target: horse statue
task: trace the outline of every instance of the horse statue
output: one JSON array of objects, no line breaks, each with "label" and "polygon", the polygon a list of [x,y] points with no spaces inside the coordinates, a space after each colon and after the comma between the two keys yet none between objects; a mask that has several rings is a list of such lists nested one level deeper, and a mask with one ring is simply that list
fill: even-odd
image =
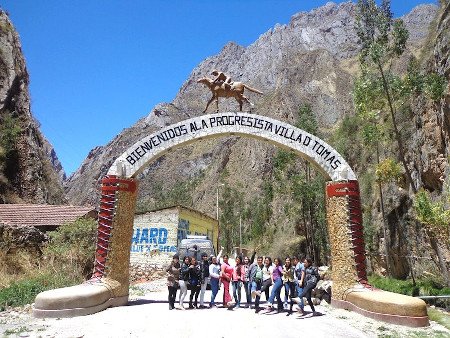
[{"label": "horse statue", "polygon": [[217,84],[212,79],[204,77],[196,81],[199,83],[201,83],[208,87],[211,91],[213,96],[211,98],[208,102],[203,112],[204,114],[211,103],[215,100],[216,106],[216,113],[219,113],[218,102],[219,97],[230,98],[235,98],[238,103],[239,103],[240,111],[242,111],[242,107],[244,102],[248,102],[252,108],[254,105],[248,98],[243,95],[244,89],[248,89],[249,91],[254,92],[259,94],[263,94],[262,92],[247,85],[241,82],[233,82],[228,86],[226,88],[225,83]]}]

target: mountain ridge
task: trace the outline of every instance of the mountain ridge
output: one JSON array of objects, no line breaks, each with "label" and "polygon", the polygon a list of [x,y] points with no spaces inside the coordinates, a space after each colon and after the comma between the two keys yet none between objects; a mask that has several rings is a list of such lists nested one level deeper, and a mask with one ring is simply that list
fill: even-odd
[{"label": "mountain ridge", "polygon": [[[308,102],[313,106],[323,130],[327,132],[346,114],[350,114],[353,109],[349,89],[351,85],[351,73],[343,69],[342,64],[356,57],[358,51],[356,34],[353,29],[354,21],[355,5],[350,2],[338,4],[330,3],[309,12],[301,12],[293,15],[289,23],[285,25],[276,24],[273,28],[264,33],[253,43],[246,47],[241,46],[233,42],[227,43],[218,54],[208,57],[194,68],[179,90],[172,102],[157,104],[148,115],[141,118],[132,126],[126,128],[106,145],[93,148],[80,167],[65,183],[66,193],[71,202],[77,204],[89,203],[96,205],[98,194],[97,188],[101,178],[117,156],[142,137],[162,127],[200,114],[210,96],[209,91],[197,84],[196,79],[209,74],[212,69],[218,68],[230,75],[235,80],[243,81],[265,92],[265,96],[252,95],[251,99],[256,105],[255,112],[293,123],[295,119],[295,109],[303,102]],[[437,10],[435,5],[420,5],[403,17],[411,33],[413,44],[420,44],[427,34],[423,28],[424,24]],[[221,111],[231,111],[237,108],[235,102],[221,100],[220,105]],[[262,159],[270,155],[262,153]],[[290,89],[288,95],[281,93]],[[180,150],[179,154],[189,152]],[[303,26],[308,22],[312,26]],[[208,212],[212,213],[213,209],[209,208]],[[86,176],[87,170],[92,172]]]}]

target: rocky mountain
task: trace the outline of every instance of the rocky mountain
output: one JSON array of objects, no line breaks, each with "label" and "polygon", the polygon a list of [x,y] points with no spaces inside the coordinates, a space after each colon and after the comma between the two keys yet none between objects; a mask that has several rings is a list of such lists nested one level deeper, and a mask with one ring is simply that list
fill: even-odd
[{"label": "rocky mountain", "polygon": [[[116,157],[136,141],[165,126],[201,114],[210,96],[209,91],[195,81],[201,77],[208,76],[214,68],[229,74],[235,80],[242,81],[264,92],[264,95],[249,94],[250,100],[255,103],[254,113],[268,116],[294,124],[297,120],[299,107],[306,103],[311,105],[319,126],[320,137],[328,140],[344,117],[354,114],[351,92],[353,77],[359,71],[357,38],[354,29],[356,7],[353,2],[338,4],[330,3],[309,12],[303,12],[293,15],[288,25],[276,25],[247,47],[230,42],[216,55],[207,58],[193,70],[172,102],[159,104],[134,125],[124,130],[106,145],[94,148],[79,168],[65,183],[66,196],[72,204],[98,204],[98,188],[101,180]],[[264,142],[238,137],[223,137],[217,139],[198,142],[167,154],[148,166],[139,178],[140,183],[138,204],[141,209],[149,209],[173,200],[173,195],[188,195],[184,203],[210,215],[216,215],[215,198],[220,181],[240,191],[241,203],[248,205],[264,193],[265,185],[274,175],[274,158],[279,150]],[[432,103],[418,96],[415,104],[416,124],[411,132],[407,155],[416,185],[438,194],[442,193],[445,177],[449,177],[448,153],[449,114],[448,102]],[[448,9],[439,11],[435,5],[420,5],[402,18],[410,34],[407,52],[392,66],[404,70],[411,55],[421,56],[429,69],[448,76]],[[402,224],[412,224],[412,193],[393,185],[386,188],[387,211],[394,275],[402,278],[410,272],[411,264],[401,257],[408,257],[406,231]],[[286,215],[286,203],[289,198],[280,190],[272,195],[270,223],[275,227],[289,233],[300,225]],[[375,249],[382,253],[383,240],[378,197],[374,191],[364,203],[372,215],[370,219],[377,227],[374,234]],[[430,255],[431,250],[422,231],[408,227],[417,255]],[[361,177],[367,169],[355,147],[348,155],[348,162]],[[219,105],[221,111],[234,111],[238,109],[236,102],[222,100]],[[305,166],[299,158],[298,168]]]},{"label": "rocky mountain", "polygon": [[40,131],[38,122],[34,118],[30,110],[29,77],[21,47],[19,37],[6,13],[0,10],[0,203],[41,203],[58,204],[66,202],[64,191],[62,187],[63,178],[65,174],[53,148]]},{"label": "rocky mountain", "polygon": [[[153,108],[149,115],[141,119],[133,126],[124,130],[107,145],[94,148],[79,168],[65,183],[67,197],[73,204],[90,203],[96,205],[98,198],[98,184],[116,157],[137,140],[162,127],[190,117],[200,115],[210,95],[207,89],[196,82],[198,78],[209,75],[212,69],[220,69],[236,80],[242,81],[265,92],[263,96],[250,93],[250,98],[255,104],[255,112],[293,123],[299,106],[304,102],[312,105],[325,137],[346,114],[352,114],[352,99],[350,93],[352,75],[357,69],[356,58],[358,53],[357,38],[354,29],[355,4],[348,2],[339,5],[331,3],[310,12],[302,12],[293,16],[288,25],[278,25],[262,35],[250,46],[244,47],[231,42],[226,45],[219,54],[206,59],[194,69],[171,103],[162,103]],[[220,173],[226,169],[230,174],[240,173],[232,178],[251,191],[258,191],[264,177],[271,169],[270,161],[275,150],[272,146],[256,141],[232,136],[216,140],[201,142],[188,146],[162,158],[150,166],[141,177],[140,197],[151,197],[156,182],[162,182],[162,189],[169,189],[174,182],[192,178],[202,173],[203,179],[193,196],[195,207],[210,214],[214,214],[213,196]],[[411,49],[422,45],[428,33],[427,28],[438,8],[432,5],[421,5],[403,18],[411,35]],[[238,107],[230,100],[220,102],[220,111],[235,111]],[[248,184],[250,176],[252,184]]]}]

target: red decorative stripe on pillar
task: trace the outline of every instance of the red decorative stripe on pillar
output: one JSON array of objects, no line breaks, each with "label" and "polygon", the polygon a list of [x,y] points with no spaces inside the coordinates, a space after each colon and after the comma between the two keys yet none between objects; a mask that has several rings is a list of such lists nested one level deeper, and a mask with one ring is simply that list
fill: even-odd
[{"label": "red decorative stripe on pillar", "polygon": [[115,213],[115,208],[117,201],[117,191],[127,191],[134,192],[136,189],[136,183],[131,180],[121,179],[114,176],[105,176],[102,180],[100,205],[98,217],[97,236],[97,246],[95,254],[94,272],[92,277],[100,278],[105,275],[105,271],[107,256],[110,249],[109,248],[113,220]]}]

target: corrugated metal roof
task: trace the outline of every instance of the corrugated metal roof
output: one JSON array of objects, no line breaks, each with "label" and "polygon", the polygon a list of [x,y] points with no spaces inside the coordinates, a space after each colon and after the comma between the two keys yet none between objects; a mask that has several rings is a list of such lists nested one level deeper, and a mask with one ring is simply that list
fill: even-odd
[{"label": "corrugated metal roof", "polygon": [[216,221],[217,223],[217,219],[206,214],[198,210],[188,207],[181,205],[174,205],[169,207],[154,209],[148,211],[135,213],[137,214],[135,215],[140,215],[149,213],[161,211],[165,210],[176,209],[180,210],[181,209],[188,210],[188,211],[202,215],[204,217],[208,218],[213,221]]},{"label": "corrugated metal roof", "polygon": [[90,206],[47,205],[21,204],[0,204],[0,223],[11,225],[16,225],[40,227],[50,226],[55,227],[59,226],[65,223],[72,222],[96,209]]}]

